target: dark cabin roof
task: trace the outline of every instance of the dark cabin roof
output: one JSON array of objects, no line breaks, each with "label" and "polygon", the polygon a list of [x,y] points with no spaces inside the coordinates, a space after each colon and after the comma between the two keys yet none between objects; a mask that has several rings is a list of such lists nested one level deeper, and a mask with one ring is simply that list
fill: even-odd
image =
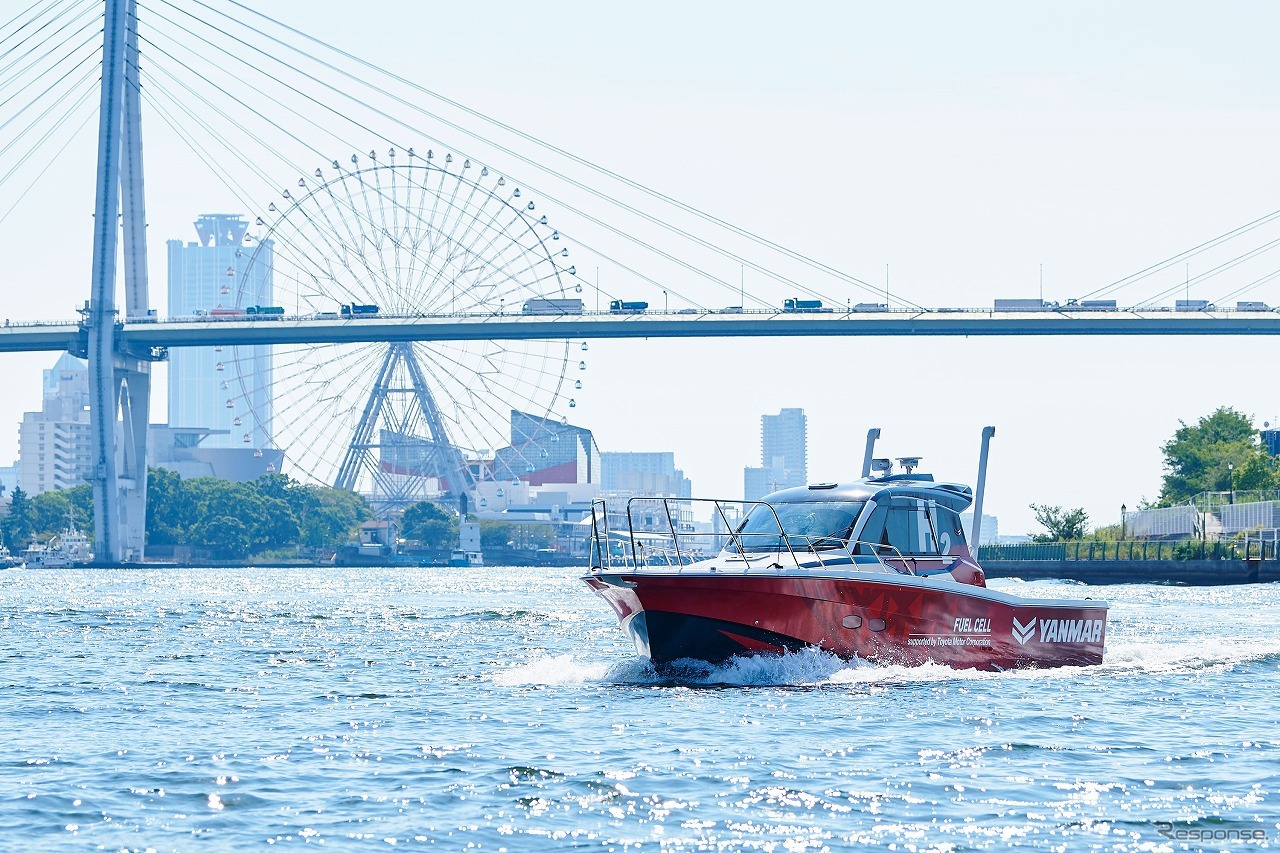
[{"label": "dark cabin roof", "polygon": [[959,512],[969,507],[973,500],[972,490],[966,485],[933,482],[931,475],[895,475],[887,478],[867,478],[844,483],[818,483],[781,490],[764,496],[761,501],[769,504],[826,501],[865,501],[880,497],[902,496],[936,500],[939,504]]}]

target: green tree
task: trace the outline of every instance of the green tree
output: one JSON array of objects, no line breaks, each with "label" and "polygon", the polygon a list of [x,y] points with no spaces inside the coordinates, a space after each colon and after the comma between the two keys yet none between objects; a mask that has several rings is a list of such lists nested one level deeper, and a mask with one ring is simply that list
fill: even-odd
[{"label": "green tree", "polygon": [[317,487],[306,486],[284,474],[270,474],[260,476],[253,484],[258,494],[266,498],[278,499],[288,505],[290,511],[296,519],[302,520],[308,513],[320,507],[320,500],[317,494]]},{"label": "green tree", "polygon": [[[153,469],[149,471],[147,521],[148,541],[153,544],[188,544],[211,549],[222,559],[236,559],[265,550],[302,546],[319,550],[332,550],[356,537],[360,523],[373,515],[364,498],[349,491],[303,484],[283,475],[266,475],[246,484],[209,477],[182,479],[169,470]],[[78,507],[76,489],[64,493]]]},{"label": "green tree", "polygon": [[452,516],[431,501],[421,501],[405,509],[401,521],[401,532],[404,538],[416,541],[426,547],[435,548],[445,548],[452,547],[457,537],[457,529]]},{"label": "green tree", "polygon": [[173,471],[161,468],[149,468],[148,473],[146,536],[148,544],[167,545],[184,544],[194,512],[194,502],[185,482]]},{"label": "green tree", "polygon": [[16,487],[10,496],[9,512],[4,518],[2,527],[4,544],[11,552],[16,553],[30,545],[34,532],[31,502],[25,491],[20,487]]},{"label": "green tree", "polygon": [[52,490],[41,493],[30,500],[32,531],[37,538],[46,539],[61,533],[71,521],[91,538],[93,534],[92,501],[92,486],[82,485],[66,490]]},{"label": "green tree", "polygon": [[251,550],[257,551],[284,547],[295,546],[299,539],[299,524],[288,502],[279,498],[262,496],[251,492],[245,496],[244,512],[239,516],[249,531]]},{"label": "green tree", "polygon": [[1221,407],[1192,425],[1181,422],[1173,437],[1163,447],[1165,473],[1158,505],[1165,506],[1186,503],[1203,491],[1275,489],[1280,481],[1269,457],[1257,441],[1257,433],[1249,417],[1229,407]]},{"label": "green tree", "polygon": [[1060,506],[1054,506],[1031,504],[1030,508],[1034,511],[1036,520],[1047,532],[1032,535],[1032,540],[1036,542],[1078,541],[1084,538],[1088,529],[1088,517],[1083,508],[1067,510]]},{"label": "green tree", "polygon": [[498,548],[533,549],[549,547],[555,544],[554,530],[550,525],[527,524],[518,524],[509,522],[482,520],[480,524],[480,533],[482,548]]},{"label": "green tree", "polygon": [[303,486],[310,492],[316,506],[299,517],[300,544],[308,548],[319,550],[335,550],[342,545],[357,538],[359,525],[372,516],[372,511],[363,497],[347,490],[314,486]]},{"label": "green tree", "polygon": [[218,557],[226,559],[243,559],[248,555],[250,544],[250,530],[237,518],[230,516],[219,516],[202,520],[192,527],[191,534],[193,544],[211,551]]}]

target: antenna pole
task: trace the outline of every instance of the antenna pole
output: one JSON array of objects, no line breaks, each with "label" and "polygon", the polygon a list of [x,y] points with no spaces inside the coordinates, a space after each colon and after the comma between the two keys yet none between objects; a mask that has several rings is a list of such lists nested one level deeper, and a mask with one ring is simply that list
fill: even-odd
[{"label": "antenna pole", "polygon": [[[975,550],[979,545],[982,522],[982,515],[990,441],[995,433],[995,428],[991,426],[983,427],[977,484],[974,505],[974,518],[972,526],[972,545]],[[976,555],[976,550],[972,553]]]},{"label": "antenna pole", "polygon": [[870,475],[875,443],[880,436],[881,431],[878,427],[868,430],[861,476],[863,478],[868,478]]}]

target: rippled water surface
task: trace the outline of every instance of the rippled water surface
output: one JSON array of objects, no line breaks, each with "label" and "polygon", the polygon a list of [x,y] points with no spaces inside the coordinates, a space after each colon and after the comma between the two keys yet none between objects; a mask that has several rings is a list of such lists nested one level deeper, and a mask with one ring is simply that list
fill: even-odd
[{"label": "rippled water surface", "polygon": [[997,581],[992,585],[1026,595],[1092,594],[1112,601],[1106,664],[1097,668],[996,674],[850,664],[816,653],[745,661],[663,680],[636,656],[607,609],[568,569],[0,571],[0,722],[0,847],[213,850],[272,844],[383,848],[394,845],[513,851],[537,849],[953,850],[1001,848],[1151,850],[1280,846],[1280,643],[1274,633],[1280,585],[1196,589],[1158,586],[1082,587]]}]

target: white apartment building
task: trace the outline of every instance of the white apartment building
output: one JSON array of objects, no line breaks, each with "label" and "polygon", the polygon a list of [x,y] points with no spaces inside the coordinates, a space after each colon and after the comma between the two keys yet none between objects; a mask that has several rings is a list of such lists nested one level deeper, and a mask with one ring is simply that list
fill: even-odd
[{"label": "white apartment building", "polygon": [[19,445],[18,484],[29,496],[50,490],[71,488],[88,482],[92,471],[90,431],[90,396],[88,371],[85,363],[69,354],[63,354],[53,368],[43,372],[43,403],[41,412],[25,412],[20,428]]}]

